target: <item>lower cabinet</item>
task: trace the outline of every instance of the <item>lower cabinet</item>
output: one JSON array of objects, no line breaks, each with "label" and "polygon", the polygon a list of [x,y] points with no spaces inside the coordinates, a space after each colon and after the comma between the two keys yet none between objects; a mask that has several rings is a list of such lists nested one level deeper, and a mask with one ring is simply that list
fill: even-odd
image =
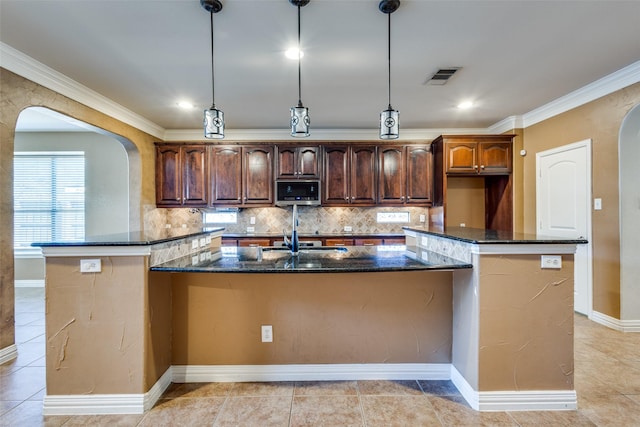
[{"label": "lower cabinet", "polygon": [[[310,241],[319,242],[324,246],[366,246],[389,245],[400,245],[405,244],[405,237],[374,237],[358,236],[345,238],[337,237],[325,237],[321,236],[310,238],[300,238],[300,242]],[[270,238],[254,236],[250,237],[240,237],[235,236],[231,237],[223,237],[222,246],[254,247],[261,246],[274,246],[276,243],[281,244],[283,237],[278,237]]]}]

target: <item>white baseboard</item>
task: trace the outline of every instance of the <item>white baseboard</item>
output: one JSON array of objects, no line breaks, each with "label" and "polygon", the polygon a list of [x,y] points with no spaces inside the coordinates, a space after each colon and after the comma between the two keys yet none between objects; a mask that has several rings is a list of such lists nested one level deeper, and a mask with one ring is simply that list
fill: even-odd
[{"label": "white baseboard", "polygon": [[590,318],[590,320],[603,325],[612,329],[617,330],[623,332],[640,332],[640,320],[620,320],[596,311],[592,311]]},{"label": "white baseboard", "polygon": [[16,358],[18,354],[17,350],[17,346],[14,344],[10,345],[10,346],[0,349],[0,365],[1,365],[12,360]]},{"label": "white baseboard", "polygon": [[120,414],[142,414],[153,407],[162,394],[171,383],[172,371],[171,366],[152,387],[149,391],[143,394],[100,394],[78,395],[45,395],[43,402],[43,415],[97,415]]},{"label": "white baseboard", "polygon": [[280,365],[176,365],[172,366],[173,374],[173,382],[179,383],[190,382],[236,382],[259,381],[293,381],[338,380],[359,380],[390,379],[401,380],[405,379],[416,380],[450,380],[450,364],[407,364],[302,364]]},{"label": "white baseboard", "polygon": [[480,392],[474,390],[454,366],[451,366],[451,379],[466,400],[473,409],[482,412],[505,411],[534,411],[557,410],[573,410],[577,409],[577,395],[575,390],[544,390],[522,391],[502,391]]},{"label": "white baseboard", "polygon": [[45,281],[46,280],[43,279],[39,280],[15,280],[14,283],[14,287],[37,287],[41,288],[45,286]]}]

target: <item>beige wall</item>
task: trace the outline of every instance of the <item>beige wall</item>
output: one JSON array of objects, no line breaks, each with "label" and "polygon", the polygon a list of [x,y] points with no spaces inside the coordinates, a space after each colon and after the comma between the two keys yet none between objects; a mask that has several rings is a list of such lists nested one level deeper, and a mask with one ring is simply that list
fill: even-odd
[{"label": "beige wall", "polygon": [[[134,163],[130,169],[138,170],[133,187],[140,193],[131,196],[140,201],[139,211],[129,217],[143,218],[145,211],[155,207],[155,180],[154,165],[155,153],[153,144],[157,139],[128,125],[21,77],[0,67],[0,228],[0,350],[15,343],[14,330],[15,326],[14,315],[14,269],[13,246],[13,160],[15,128],[18,117],[22,110],[31,106],[43,106],[90,124],[113,134],[122,142],[131,144],[132,148],[129,152],[129,161]],[[139,222],[135,228],[139,228],[143,226]]]},{"label": "beige wall", "polygon": [[592,211],[593,247],[593,310],[620,319],[620,257],[618,172],[618,138],[622,121],[628,112],[636,105],[640,103],[640,83],[631,86],[569,111],[526,128],[524,132],[524,147],[528,153],[524,160],[523,193],[524,231],[535,233],[536,198],[535,153],[587,139],[592,139],[592,185],[593,197],[602,198],[603,210]]},{"label": "beige wall", "polygon": [[[425,272],[270,274],[207,274],[189,273],[173,274],[173,365],[308,364],[333,363],[450,363],[452,331],[452,272]],[[273,343],[261,343],[261,325],[273,325]]]}]

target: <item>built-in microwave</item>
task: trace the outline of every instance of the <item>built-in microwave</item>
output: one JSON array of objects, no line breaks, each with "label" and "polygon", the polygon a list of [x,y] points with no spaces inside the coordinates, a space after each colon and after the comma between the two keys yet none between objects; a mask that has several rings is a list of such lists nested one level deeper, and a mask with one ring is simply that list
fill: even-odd
[{"label": "built-in microwave", "polygon": [[320,199],[321,195],[320,190],[320,180],[278,180],[275,185],[276,187],[276,205],[320,205]]}]

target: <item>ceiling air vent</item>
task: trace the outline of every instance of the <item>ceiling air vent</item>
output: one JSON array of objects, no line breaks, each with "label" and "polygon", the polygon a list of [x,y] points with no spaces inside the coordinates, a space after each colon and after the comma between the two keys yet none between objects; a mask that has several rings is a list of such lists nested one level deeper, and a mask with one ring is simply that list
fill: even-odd
[{"label": "ceiling air vent", "polygon": [[445,85],[450,78],[461,68],[459,67],[448,67],[450,68],[445,68],[437,70],[434,74],[427,78],[424,84],[431,85]]}]

